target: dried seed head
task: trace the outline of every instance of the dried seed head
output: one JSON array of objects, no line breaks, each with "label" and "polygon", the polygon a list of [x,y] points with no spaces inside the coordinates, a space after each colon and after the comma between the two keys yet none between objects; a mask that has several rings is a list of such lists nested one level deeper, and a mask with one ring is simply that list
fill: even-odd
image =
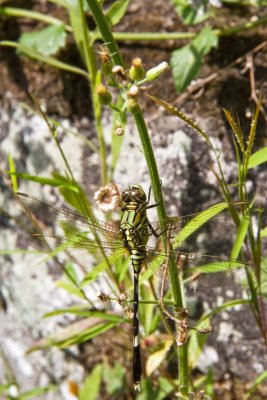
[{"label": "dried seed head", "polygon": [[101,62],[101,68],[104,76],[106,76],[111,75],[112,71],[112,64],[109,53],[108,52],[107,46],[103,45],[100,45],[99,48],[98,55]]},{"label": "dried seed head", "polygon": [[110,296],[106,294],[103,292],[102,292],[96,297],[100,298],[98,299],[104,303],[109,303],[111,301]]},{"label": "dried seed head", "polygon": [[118,303],[121,304],[126,301],[128,297],[126,293],[121,293],[118,299]]},{"label": "dried seed head", "polygon": [[124,69],[121,65],[117,65],[112,68],[112,73],[115,77],[116,80],[124,82],[126,79],[126,73]]},{"label": "dried seed head", "polygon": [[112,183],[110,183],[102,187],[95,193],[94,198],[96,205],[98,209],[104,212],[109,212],[114,210],[120,206],[121,202],[121,196],[118,188],[116,184]]}]

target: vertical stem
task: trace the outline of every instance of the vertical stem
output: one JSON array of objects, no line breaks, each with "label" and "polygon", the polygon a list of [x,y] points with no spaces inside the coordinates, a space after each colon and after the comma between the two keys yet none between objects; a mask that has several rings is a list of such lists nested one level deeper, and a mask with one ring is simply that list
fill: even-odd
[{"label": "vertical stem", "polygon": [[[147,129],[140,107],[138,106],[133,114],[140,137],[143,148],[150,177],[153,191],[156,200],[160,202],[158,209],[158,216],[160,222],[167,218],[167,214],[161,189],[161,185],[155,159]],[[97,0],[86,0],[90,7],[90,9],[103,38],[104,42],[108,46],[110,55],[114,64],[125,66],[117,44],[114,39],[107,20],[106,19],[99,3]],[[169,270],[175,307],[180,308],[184,307],[181,289],[174,257],[170,252]],[[179,362],[180,382],[182,386],[181,391],[185,397],[188,393],[188,381],[187,348],[186,345],[181,349],[179,349],[178,354]],[[163,237],[163,241],[166,248],[167,248],[167,233]]]},{"label": "vertical stem", "polygon": [[106,148],[101,121],[101,106],[99,102],[98,97],[96,93],[96,64],[95,55],[93,47],[93,41],[90,41],[85,16],[83,9],[83,4],[82,0],[78,0],[79,7],[79,11],[81,19],[82,30],[83,34],[82,53],[90,78],[90,90],[92,99],[94,116],[99,143],[99,155],[101,166],[101,181],[104,186],[107,182],[107,166],[106,161],[107,157],[106,152]]}]

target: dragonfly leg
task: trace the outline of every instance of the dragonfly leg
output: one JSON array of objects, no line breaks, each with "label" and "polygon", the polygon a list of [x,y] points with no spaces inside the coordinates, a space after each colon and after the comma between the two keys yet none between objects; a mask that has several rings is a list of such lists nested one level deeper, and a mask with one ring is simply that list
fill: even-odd
[{"label": "dragonfly leg", "polygon": [[[152,187],[150,185],[148,193],[148,199],[147,201],[149,204],[150,200]],[[160,191],[162,188],[162,181],[160,178]],[[159,205],[159,202],[158,203]]]}]

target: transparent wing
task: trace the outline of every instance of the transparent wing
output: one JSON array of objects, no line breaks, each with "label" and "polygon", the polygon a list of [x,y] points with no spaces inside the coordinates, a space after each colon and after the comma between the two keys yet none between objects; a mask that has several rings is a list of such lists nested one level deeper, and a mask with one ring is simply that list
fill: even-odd
[{"label": "transparent wing", "polygon": [[59,208],[28,195],[19,193],[19,196],[27,210],[34,218],[37,223],[30,231],[28,236],[28,240],[33,247],[40,251],[48,253],[52,257],[57,255],[64,250],[71,259],[79,265],[81,265],[88,271],[92,270],[99,271],[112,268],[115,273],[120,273],[120,266],[128,255],[127,249],[123,245],[119,224],[109,223],[101,221],[92,222],[87,216],[81,214],[63,207]]},{"label": "transparent wing", "polygon": [[143,274],[142,279],[146,279],[156,273],[161,279],[163,276],[165,268],[169,268],[172,259],[176,269],[185,286],[193,290],[201,290],[201,288],[213,288],[224,285],[228,281],[232,283],[236,283],[245,288],[249,286],[248,275],[252,282],[255,283],[255,268],[252,263],[238,259],[234,259],[223,257],[199,254],[200,253],[190,253],[183,251],[176,250],[167,252],[156,252],[152,249],[147,248],[148,254],[148,260],[147,269]]},{"label": "transparent wing", "polygon": [[[101,221],[92,222],[87,216],[63,207],[58,208],[31,196],[19,193],[19,197],[25,205],[38,220],[42,220],[46,227],[50,225],[56,221],[56,229],[62,233],[33,233],[30,240],[32,247],[48,252],[52,256],[59,254],[63,249],[77,264],[81,263],[88,272],[93,269],[101,271],[111,267],[115,273],[120,273],[121,265],[125,266],[124,260],[129,254],[123,244],[119,224],[109,223]],[[156,271],[158,275],[162,275],[162,266],[167,265],[170,255],[174,259],[184,281],[191,286],[203,285],[209,287],[219,284],[222,275],[234,277],[240,281],[247,269],[253,272],[253,266],[248,262],[237,260],[231,260],[224,256],[211,256],[199,254],[199,247],[204,247],[205,240],[211,242],[211,236],[206,223],[202,226],[202,214],[197,214],[184,217],[170,218],[161,223],[157,222],[150,223],[150,237],[146,249],[148,257],[148,271],[144,272],[144,277]],[[235,229],[233,223],[227,223],[225,218],[216,216],[210,225],[215,226],[215,230],[212,234],[213,243],[217,232],[220,237],[230,237],[230,232]],[[170,252],[163,252],[161,238],[157,238],[153,235],[153,231],[159,235],[166,231],[176,249]],[[223,206],[219,205],[214,207],[204,215],[204,220],[214,215]],[[197,238],[200,234],[202,241],[198,243]],[[221,245],[219,250],[223,250]]]}]

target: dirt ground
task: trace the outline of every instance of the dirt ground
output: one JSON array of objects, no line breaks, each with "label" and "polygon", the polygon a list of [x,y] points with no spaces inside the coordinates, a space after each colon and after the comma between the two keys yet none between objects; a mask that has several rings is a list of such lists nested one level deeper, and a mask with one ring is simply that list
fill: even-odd
[{"label": "dirt ground", "polygon": [[[207,56],[199,79],[182,94],[177,94],[169,71],[149,89],[149,93],[156,95],[176,105],[193,118],[215,139],[219,142],[227,155],[226,162],[230,164],[234,158],[234,150],[231,137],[232,133],[224,117],[222,108],[230,108],[235,110],[246,132],[249,128],[251,111],[255,105],[255,98],[261,90],[263,97],[263,110],[259,119],[255,150],[267,145],[267,27],[260,27],[253,30],[241,33],[235,36],[220,38],[219,46]],[[90,93],[85,79],[32,61],[16,53],[13,49],[3,48],[0,52],[0,108],[9,115],[9,119],[0,121],[0,143],[5,140],[10,133],[9,126],[14,110],[14,101],[31,104],[28,93],[32,93],[39,102],[46,105],[47,114],[57,118],[67,120],[78,129],[83,130],[89,139],[94,135],[91,113]],[[253,329],[253,321],[249,316],[249,311],[245,310],[232,318],[239,318],[239,324],[243,325],[246,339],[251,335],[246,345],[239,343],[238,336],[229,334],[229,342],[220,341],[221,363],[215,367],[216,374],[217,398],[227,400],[242,399],[244,391],[255,376],[250,376],[251,365],[262,364],[266,367],[266,350]],[[210,162],[210,158],[202,141],[193,134],[189,127],[183,126],[184,131],[192,141],[185,182],[175,182],[173,186],[165,188],[169,204],[175,201],[174,187],[176,191],[183,189],[186,195],[179,198],[179,213],[183,215],[200,211],[218,197],[219,192],[217,186],[206,181],[205,172]],[[155,31],[181,31],[185,29],[176,14],[170,2],[158,0],[136,0],[131,2],[127,15],[115,30],[122,31]],[[172,50],[187,43],[169,40],[160,42],[123,42],[119,44],[127,66],[137,56],[141,58],[147,70],[163,61],[169,61]],[[176,123],[173,118],[167,119],[166,113],[156,107],[147,97],[143,96],[142,105],[155,146],[167,146],[166,136],[174,133]],[[0,40],[17,40],[21,33],[37,28],[41,28],[43,24],[24,19],[0,18]],[[257,206],[266,208],[267,178],[266,167],[259,167],[256,172],[251,172],[249,177],[252,195],[257,193]],[[253,12],[253,8],[244,8],[230,5],[221,12],[217,27],[225,26],[231,15],[231,23],[239,24],[246,21]],[[53,15],[67,20],[67,15],[60,14],[56,6],[46,1],[22,1],[16,0],[4,4],[32,9]],[[68,45],[58,56],[62,60],[83,67],[73,41],[69,40]],[[84,186],[96,181],[88,172],[87,154],[84,149],[81,159],[81,181]],[[20,164],[23,168],[23,158],[28,156],[28,149],[22,139],[21,144]],[[267,397],[266,391],[263,387],[252,399],[263,399]],[[240,352],[240,359],[232,357],[234,346],[238,354],[242,345],[246,355]],[[266,15],[266,8],[262,7],[256,11],[258,16]],[[0,182],[3,194],[6,190],[4,182]],[[234,171],[229,171],[229,180],[233,179]],[[93,25],[92,17],[88,16],[89,25]],[[2,227],[6,227],[5,222],[0,221]],[[171,159],[167,165],[172,169]]]}]

